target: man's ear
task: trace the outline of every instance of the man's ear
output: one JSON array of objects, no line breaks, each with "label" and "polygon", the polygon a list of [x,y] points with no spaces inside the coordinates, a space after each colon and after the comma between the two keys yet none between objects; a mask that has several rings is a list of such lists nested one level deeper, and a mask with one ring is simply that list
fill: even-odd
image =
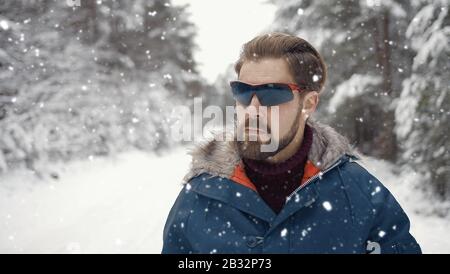
[{"label": "man's ear", "polygon": [[305,95],[303,101],[303,108],[302,112],[305,114],[306,118],[310,116],[316,109],[319,102],[319,93],[316,91],[311,91],[306,94]]}]

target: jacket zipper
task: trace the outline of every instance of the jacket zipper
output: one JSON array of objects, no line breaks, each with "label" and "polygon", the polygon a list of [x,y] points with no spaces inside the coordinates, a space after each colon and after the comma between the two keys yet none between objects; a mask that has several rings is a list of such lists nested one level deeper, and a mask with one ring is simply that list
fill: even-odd
[{"label": "jacket zipper", "polygon": [[312,177],[310,178],[304,183],[293,191],[286,199],[285,205],[298,191],[299,191],[307,185],[318,177],[322,176],[329,171],[341,163],[342,159],[340,159],[337,161],[331,166],[325,170],[323,171],[321,171]]}]

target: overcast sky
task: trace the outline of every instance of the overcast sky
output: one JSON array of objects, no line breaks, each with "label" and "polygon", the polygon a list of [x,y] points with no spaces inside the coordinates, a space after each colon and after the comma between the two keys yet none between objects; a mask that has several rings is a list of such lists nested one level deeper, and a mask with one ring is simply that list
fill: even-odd
[{"label": "overcast sky", "polygon": [[265,3],[267,0],[191,0],[173,0],[172,3],[176,5],[190,3],[188,10],[191,14],[191,21],[197,25],[198,31],[197,36],[195,41],[199,47],[194,56],[199,65],[199,69],[201,73],[209,82],[213,82],[219,74],[224,72],[229,64],[235,62],[239,54],[242,44],[254,37],[262,31],[273,22],[276,9],[274,5]]}]

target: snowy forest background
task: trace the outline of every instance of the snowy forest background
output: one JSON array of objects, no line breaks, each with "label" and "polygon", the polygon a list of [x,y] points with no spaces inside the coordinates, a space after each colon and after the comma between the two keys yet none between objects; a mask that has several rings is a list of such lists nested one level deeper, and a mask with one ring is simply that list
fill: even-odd
[{"label": "snowy forest background", "polygon": [[4,172],[10,169],[24,166],[40,173],[39,164],[60,159],[69,160],[75,158],[109,154],[132,147],[147,150],[153,150],[169,146],[169,140],[164,137],[168,126],[165,115],[171,106],[181,104],[191,97],[196,96],[204,91],[201,78],[198,74],[192,55],[195,28],[186,18],[182,7],[172,7],[168,2],[139,0],[132,3],[123,1],[81,1],[79,6],[70,7],[66,1],[34,0],[0,1],[0,70],[0,119],[1,123],[0,170]]},{"label": "snowy forest background", "polygon": [[[0,0],[0,185],[11,187],[17,172],[26,170],[41,181],[60,180],[62,173],[53,165],[65,163],[93,161],[98,158],[106,159],[127,151],[143,151],[164,155],[182,145],[169,138],[170,126],[177,121],[169,114],[176,105],[192,106],[194,97],[202,96],[204,104],[233,105],[227,82],[236,77],[231,63],[214,82],[207,81],[200,73],[194,56],[196,28],[184,6],[175,5],[170,1],[147,0],[127,1],[105,1],[81,0],[80,5],[69,6],[66,0]],[[275,20],[265,30],[293,33],[308,40],[321,52],[328,66],[329,75],[316,117],[332,126],[345,135],[367,156],[388,161],[394,168],[394,175],[406,170],[418,175],[419,180],[411,180],[408,187],[424,193],[434,206],[426,213],[448,219],[450,195],[450,156],[449,152],[450,108],[449,90],[450,18],[448,0],[286,0],[269,0],[276,8]],[[168,196],[164,203],[171,204],[175,196]]]}]

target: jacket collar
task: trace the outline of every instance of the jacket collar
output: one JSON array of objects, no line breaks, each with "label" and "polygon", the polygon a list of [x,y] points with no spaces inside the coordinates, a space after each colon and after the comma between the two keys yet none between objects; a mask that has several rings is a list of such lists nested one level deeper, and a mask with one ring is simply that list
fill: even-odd
[{"label": "jacket collar", "polygon": [[[189,183],[189,191],[193,191],[202,195],[231,205],[236,208],[269,223],[270,227],[266,233],[267,234],[275,229],[287,219],[301,209],[314,203],[319,198],[319,192],[315,183],[308,184],[301,188],[301,191],[295,191],[278,215],[264,202],[257,192],[242,184],[234,183],[230,182],[231,179],[215,176],[207,173],[203,173],[194,177]],[[325,171],[331,170],[335,167],[345,162],[350,158],[354,158],[350,155],[344,155]]]}]

